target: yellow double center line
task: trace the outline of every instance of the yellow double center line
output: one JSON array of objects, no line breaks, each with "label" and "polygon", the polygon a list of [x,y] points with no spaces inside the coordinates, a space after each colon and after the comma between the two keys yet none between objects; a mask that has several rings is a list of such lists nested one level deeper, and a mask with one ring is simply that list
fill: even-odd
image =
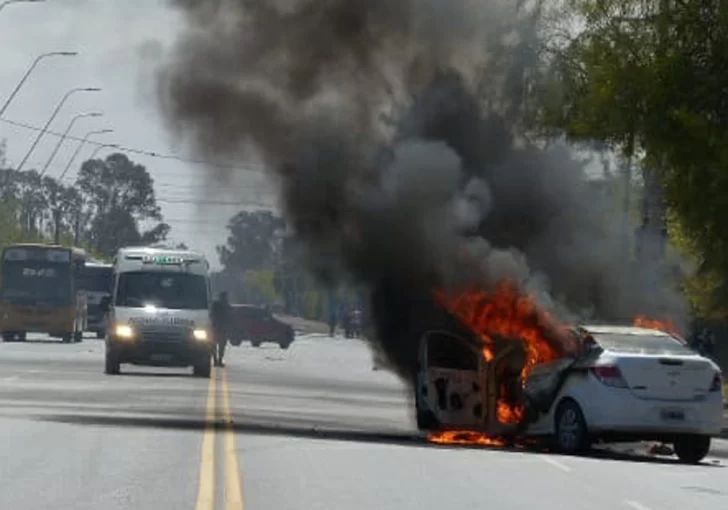
[{"label": "yellow double center line", "polygon": [[[233,426],[227,372],[222,369],[214,371],[210,379],[206,408],[206,424],[202,442],[201,463],[196,510],[215,510],[217,489],[216,480],[217,466],[216,451],[217,443],[216,438],[222,435],[224,440],[223,448],[224,456],[224,510],[244,510],[244,505],[240,469],[235,432]],[[221,434],[218,434],[217,420],[218,414],[218,395],[222,401],[222,417],[225,424]],[[221,391],[216,391],[219,384]]]}]

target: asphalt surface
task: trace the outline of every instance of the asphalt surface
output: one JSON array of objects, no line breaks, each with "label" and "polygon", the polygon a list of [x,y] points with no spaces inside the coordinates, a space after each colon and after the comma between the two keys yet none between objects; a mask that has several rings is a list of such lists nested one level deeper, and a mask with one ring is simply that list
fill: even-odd
[{"label": "asphalt surface", "polygon": [[103,375],[103,342],[87,339],[79,345],[36,341],[0,345],[0,510],[91,509],[301,510],[444,509],[460,508],[616,510],[722,509],[728,508],[728,441],[716,440],[712,456],[701,466],[683,466],[670,458],[656,459],[641,455],[642,446],[622,445],[613,450],[579,458],[501,449],[431,446],[416,435],[409,413],[407,394],[393,375],[373,369],[367,348],[357,341],[306,335],[284,351],[274,346],[230,348],[226,369],[216,369],[211,380],[192,378],[189,371],[122,366],[122,376]]}]

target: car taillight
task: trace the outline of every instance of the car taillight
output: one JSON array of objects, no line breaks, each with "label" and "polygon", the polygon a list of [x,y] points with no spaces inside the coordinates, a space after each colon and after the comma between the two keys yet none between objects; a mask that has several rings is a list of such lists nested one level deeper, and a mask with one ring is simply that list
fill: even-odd
[{"label": "car taillight", "polygon": [[601,383],[608,386],[620,388],[626,388],[627,384],[622,375],[619,367],[612,365],[600,365],[598,366],[592,367],[592,372]]},{"label": "car taillight", "polygon": [[711,392],[715,392],[723,390],[722,389],[722,378],[720,373],[716,373],[712,382],[710,389]]}]

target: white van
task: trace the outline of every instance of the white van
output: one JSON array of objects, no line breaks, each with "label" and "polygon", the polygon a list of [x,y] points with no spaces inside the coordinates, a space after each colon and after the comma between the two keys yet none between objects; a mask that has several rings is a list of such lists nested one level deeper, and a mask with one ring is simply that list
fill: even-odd
[{"label": "white van", "polygon": [[185,250],[140,247],[119,249],[114,261],[114,282],[112,297],[104,301],[103,309],[108,311],[109,325],[107,333],[105,370],[106,374],[120,374],[120,364],[127,363],[146,366],[193,367],[195,376],[210,377],[210,365],[213,343],[210,312],[211,300],[209,265],[203,254]]}]

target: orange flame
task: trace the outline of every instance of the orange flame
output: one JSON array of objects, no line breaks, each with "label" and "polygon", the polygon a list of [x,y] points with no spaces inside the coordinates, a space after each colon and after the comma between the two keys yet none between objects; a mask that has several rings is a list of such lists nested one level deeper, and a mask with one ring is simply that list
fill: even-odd
[{"label": "orange flame", "polygon": [[634,326],[639,327],[653,329],[674,335],[681,339],[683,339],[678,329],[671,320],[663,320],[653,319],[643,316],[637,316],[634,321]]},{"label": "orange flame", "polygon": [[[521,379],[524,386],[528,376],[535,365],[561,358],[570,347],[569,340],[568,327],[557,320],[539,305],[535,297],[523,295],[516,286],[510,282],[502,282],[493,293],[483,290],[472,290],[451,298],[440,291],[435,292],[436,298],[447,310],[459,319],[483,340],[483,355],[487,361],[492,361],[497,355],[496,338],[510,342],[517,342],[522,346],[525,353],[525,361],[520,373]],[[444,431],[430,436],[431,441],[441,443],[463,443],[501,445],[502,441],[480,433],[467,433],[452,431]],[[498,420],[504,424],[515,424],[521,422],[526,412],[522,405],[509,402],[504,395],[504,386],[501,389],[496,412]]]},{"label": "orange flame", "polygon": [[436,292],[436,296],[442,304],[472,330],[480,335],[483,340],[486,359],[493,359],[493,337],[497,336],[504,339],[520,341],[526,351],[526,365],[522,374],[526,378],[533,367],[537,364],[558,359],[563,356],[568,346],[568,327],[560,322],[539,306],[534,296],[524,296],[512,282],[502,282],[492,293],[482,290],[466,292],[454,298],[448,298],[441,292]]},{"label": "orange flame", "polygon": [[429,434],[428,439],[431,442],[441,444],[474,444],[488,446],[504,446],[505,442],[498,438],[490,437],[480,432],[466,431],[442,431]]}]

